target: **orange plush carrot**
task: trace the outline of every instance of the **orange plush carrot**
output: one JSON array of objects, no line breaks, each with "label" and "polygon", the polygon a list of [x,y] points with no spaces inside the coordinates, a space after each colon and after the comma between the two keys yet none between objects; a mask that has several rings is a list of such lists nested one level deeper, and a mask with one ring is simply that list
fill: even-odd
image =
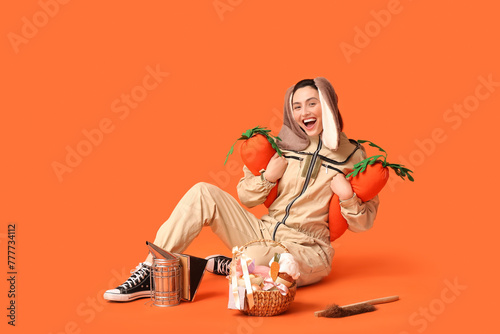
[{"label": "orange plush carrot", "polygon": [[[350,178],[350,182],[353,190],[360,199],[364,202],[371,200],[383,189],[389,177],[389,168],[393,169],[397,175],[404,179],[406,176],[411,181],[415,181],[411,175],[412,171],[399,164],[391,164],[387,162],[387,152],[370,141],[362,140],[358,140],[359,143],[363,143],[368,142],[370,146],[378,148],[385,155],[378,155],[367,158],[354,165],[354,170],[345,177]],[[329,216],[330,240],[333,241],[342,235],[347,229],[347,222],[340,212],[339,198],[335,193],[330,203]]]},{"label": "orange plush carrot", "polygon": [[[278,137],[274,137],[270,134],[270,130],[258,126],[244,132],[238,140],[244,140],[240,151],[243,162],[255,176],[259,176],[261,170],[266,168],[271,158],[276,152],[282,157],[282,153],[276,144],[275,139],[282,140]],[[270,206],[277,196],[278,180],[275,185],[271,190],[264,204],[267,208]],[[235,142],[226,157],[226,162],[230,154],[233,153]]]}]

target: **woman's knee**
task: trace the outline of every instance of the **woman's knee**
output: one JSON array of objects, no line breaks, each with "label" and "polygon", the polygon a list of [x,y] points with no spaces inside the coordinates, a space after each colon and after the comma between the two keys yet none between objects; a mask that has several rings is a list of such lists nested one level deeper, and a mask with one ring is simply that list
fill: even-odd
[{"label": "woman's knee", "polygon": [[331,270],[331,268],[327,267],[321,267],[323,268],[319,268],[319,270],[310,272],[301,272],[301,274],[298,280],[297,279],[297,284],[300,288],[300,286],[305,286],[317,283],[321,281],[324,277],[328,276]]},{"label": "woman's knee", "polygon": [[195,184],[190,188],[190,191],[199,191],[205,189],[207,189],[210,184],[205,182],[199,182]]},{"label": "woman's knee", "polygon": [[211,186],[209,183],[203,182],[199,182],[195,184],[186,192],[186,193],[184,197],[192,200],[196,199],[196,200],[200,198],[201,197],[205,197],[209,196],[211,192],[210,191]]},{"label": "woman's knee", "polygon": [[199,182],[192,186],[188,192],[193,192],[207,194],[211,194],[222,191],[221,189],[214,185],[206,182]]}]

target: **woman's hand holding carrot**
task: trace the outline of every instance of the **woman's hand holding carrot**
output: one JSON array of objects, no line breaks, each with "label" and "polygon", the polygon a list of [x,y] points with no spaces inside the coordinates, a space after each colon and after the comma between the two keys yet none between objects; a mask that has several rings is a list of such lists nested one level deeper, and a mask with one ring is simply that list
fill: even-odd
[{"label": "woman's hand holding carrot", "polygon": [[342,173],[338,173],[338,174],[334,176],[330,184],[330,186],[333,192],[338,195],[339,199],[343,201],[352,198],[354,194],[351,184],[345,177]]},{"label": "woman's hand holding carrot", "polygon": [[282,155],[281,157],[276,153],[275,153],[270,160],[267,166],[264,176],[269,182],[273,182],[273,183],[280,179],[283,175],[286,169],[288,163],[284,157]]}]

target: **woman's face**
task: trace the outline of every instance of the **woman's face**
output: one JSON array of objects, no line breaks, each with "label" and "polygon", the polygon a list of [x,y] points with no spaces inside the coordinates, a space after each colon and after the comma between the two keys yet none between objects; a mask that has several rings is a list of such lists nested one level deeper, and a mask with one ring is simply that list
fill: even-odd
[{"label": "woman's face", "polygon": [[317,136],[323,131],[322,120],[322,111],[318,91],[310,86],[306,86],[297,90],[294,94],[292,100],[292,104],[293,116],[295,120],[299,125],[307,134],[309,136]]}]

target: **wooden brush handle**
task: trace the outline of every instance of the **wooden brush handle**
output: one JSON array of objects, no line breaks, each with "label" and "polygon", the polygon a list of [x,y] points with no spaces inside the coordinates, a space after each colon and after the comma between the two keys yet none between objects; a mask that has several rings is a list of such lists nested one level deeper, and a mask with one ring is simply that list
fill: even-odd
[{"label": "wooden brush handle", "polygon": [[395,295],[394,296],[390,296],[381,298],[374,299],[356,303],[347,305],[340,306],[343,307],[349,307],[362,304],[368,304],[372,305],[386,303],[395,301],[399,300],[399,296]]},{"label": "wooden brush handle", "polygon": [[[395,301],[399,300],[399,296],[396,295],[374,299],[356,303],[351,304],[347,305],[340,306],[338,307],[343,308],[355,306],[363,304],[367,304],[372,305],[386,303]],[[322,311],[317,311],[313,314],[318,317],[322,313],[326,310],[320,310]]]}]

